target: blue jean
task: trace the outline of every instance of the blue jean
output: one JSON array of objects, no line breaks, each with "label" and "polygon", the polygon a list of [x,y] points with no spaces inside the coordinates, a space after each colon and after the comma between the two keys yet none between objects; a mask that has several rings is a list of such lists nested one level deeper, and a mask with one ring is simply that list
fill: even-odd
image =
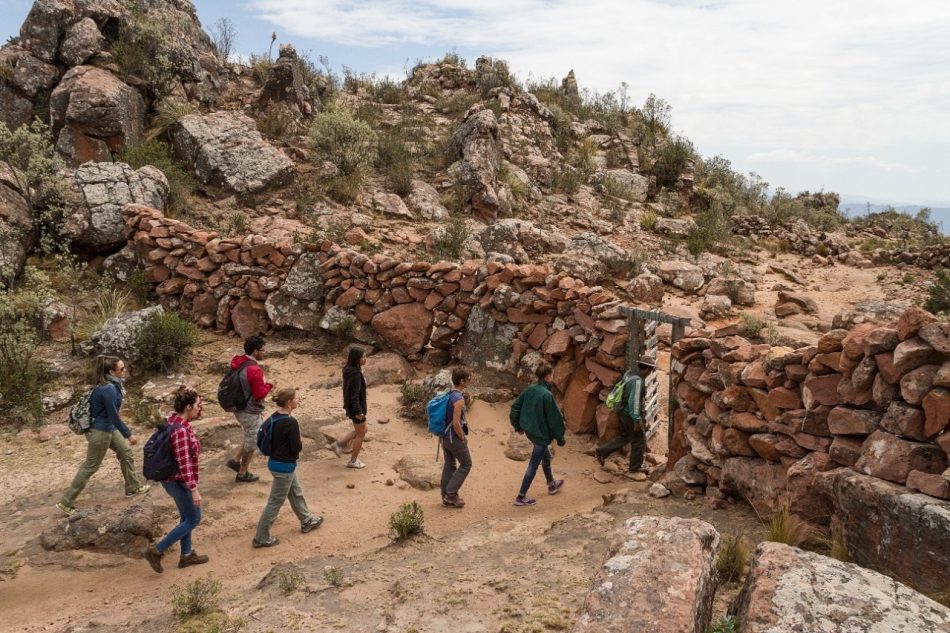
[{"label": "blue jean", "polygon": [[539,464],[541,466],[546,480],[549,485],[554,482],[554,478],[551,466],[551,453],[547,444],[534,444],[527,468],[522,483],[519,496],[526,495],[536,475]]},{"label": "blue jean", "polygon": [[192,552],[191,533],[199,525],[202,513],[201,508],[194,506],[191,490],[183,482],[162,482],[162,486],[175,502],[181,519],[180,523],[169,532],[156,546],[157,552],[164,553],[177,541],[181,541],[181,555],[186,556]]}]

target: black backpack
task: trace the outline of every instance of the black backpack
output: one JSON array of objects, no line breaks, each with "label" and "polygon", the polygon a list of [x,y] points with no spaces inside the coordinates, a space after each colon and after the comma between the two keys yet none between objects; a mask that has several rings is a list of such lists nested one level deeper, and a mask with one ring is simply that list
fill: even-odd
[{"label": "black backpack", "polygon": [[284,414],[274,413],[265,420],[258,429],[256,442],[258,448],[262,455],[270,457],[273,451],[273,437],[274,429],[279,420],[290,417]]},{"label": "black backpack", "polygon": [[231,368],[219,383],[217,395],[218,401],[223,410],[227,412],[235,412],[243,410],[246,406],[252,394],[245,394],[241,379],[241,372],[247,367],[255,363],[252,359],[242,362],[237,368]]},{"label": "black backpack", "polygon": [[179,466],[174,455],[170,441],[171,432],[183,425],[164,423],[153,433],[144,445],[143,473],[147,480],[159,482],[164,481],[177,474],[179,470]]}]

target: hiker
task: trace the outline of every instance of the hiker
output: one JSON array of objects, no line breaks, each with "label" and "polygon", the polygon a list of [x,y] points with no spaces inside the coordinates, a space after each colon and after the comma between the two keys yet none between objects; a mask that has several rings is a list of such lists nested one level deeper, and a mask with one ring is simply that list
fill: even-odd
[{"label": "hiker", "polygon": [[351,457],[347,464],[349,468],[361,469],[366,466],[358,459],[367,429],[367,408],[366,383],[362,370],[367,361],[365,350],[357,346],[352,346],[349,351],[346,364],[343,369],[343,392],[344,408],[347,416],[353,423],[353,430],[338,441],[333,442],[329,448],[339,457],[343,454],[348,443],[352,441]]},{"label": "hiker", "polygon": [[530,506],[535,504],[536,500],[526,496],[540,464],[546,479],[549,495],[557,494],[564,485],[564,479],[555,479],[551,467],[552,455],[548,445],[555,439],[559,447],[565,445],[564,435],[565,431],[563,416],[556,403],[551,390],[551,377],[553,370],[549,364],[543,362],[536,370],[537,382],[523,391],[514,402],[510,410],[509,420],[516,432],[526,435],[533,445],[532,451],[519,492],[514,502],[514,506]]},{"label": "hiker", "polygon": [[466,504],[458,493],[472,467],[472,461],[467,441],[468,429],[465,413],[465,397],[462,391],[468,384],[471,372],[464,368],[455,368],[452,372],[452,386],[447,405],[447,414],[449,418],[441,442],[444,459],[444,465],[440,485],[443,505],[447,507],[462,508]]},{"label": "hiker", "polygon": [[320,526],[324,518],[311,513],[303,496],[303,492],[295,471],[302,446],[299,425],[291,413],[299,405],[295,388],[285,388],[278,391],[273,399],[279,409],[270,418],[272,437],[268,468],[273,478],[271,492],[260,518],[252,544],[254,548],[275,546],[279,543],[279,539],[270,535],[269,531],[285,501],[289,499],[291,507],[301,524],[301,532],[307,533]]},{"label": "hiker", "polygon": [[200,555],[192,549],[192,532],[199,525],[202,514],[202,498],[198,490],[200,443],[192,428],[190,422],[202,415],[203,401],[194,388],[181,387],[175,397],[173,409],[165,424],[176,426],[171,431],[168,441],[178,469],[176,474],[162,482],[162,486],[175,503],[181,521],[156,544],[150,544],[146,549],[145,558],[155,572],[163,572],[161,558],[173,544],[180,541],[179,568],[208,563],[208,555]]},{"label": "hiker", "polygon": [[595,450],[595,455],[600,465],[604,465],[607,457],[629,443],[630,447],[629,472],[634,472],[640,469],[643,463],[646,445],[645,431],[641,420],[644,392],[644,378],[651,371],[655,370],[655,365],[648,360],[641,358],[638,363],[638,367],[626,373],[623,379],[622,396],[616,409],[619,419],[621,431],[621,435]]},{"label": "hiker", "polygon": [[234,413],[243,430],[243,442],[233,459],[228,460],[227,466],[237,472],[235,482],[255,482],[260,478],[248,470],[255,451],[257,432],[263,420],[264,401],[274,386],[264,381],[263,371],[258,364],[264,357],[265,340],[258,336],[250,336],[244,342],[244,354],[233,356],[230,365],[231,369],[239,371],[241,384],[246,400],[246,405]]},{"label": "hiker", "polygon": [[88,444],[86,457],[75,476],[70,486],[55,506],[69,517],[76,513],[75,501],[90,479],[99,469],[108,449],[116,454],[124,481],[126,499],[147,492],[150,486],[141,482],[136,472],[131,445],[135,445],[138,439],[123,421],[119,413],[125,393],[123,382],[127,374],[127,367],[123,360],[112,356],[99,356],[96,363],[95,381],[97,385],[91,393],[89,407],[91,426],[85,434]]}]

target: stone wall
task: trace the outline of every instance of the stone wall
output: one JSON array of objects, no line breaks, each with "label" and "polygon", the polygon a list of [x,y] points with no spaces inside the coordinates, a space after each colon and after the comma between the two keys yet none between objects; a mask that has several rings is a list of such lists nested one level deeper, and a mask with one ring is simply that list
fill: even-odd
[{"label": "stone wall", "polygon": [[[674,467],[664,478],[670,489],[717,497],[721,493],[747,500],[764,517],[788,503],[792,512],[813,524],[842,527],[853,560],[891,571],[904,572],[919,587],[913,573],[914,566],[941,569],[933,583],[950,581],[950,505],[934,499],[950,500],[950,484],[942,477],[950,450],[950,325],[917,308],[910,308],[888,326],[861,324],[850,330],[831,330],[816,345],[797,349],[756,345],[737,335],[736,325],[707,336],[685,338],[672,346],[673,389],[681,408],[676,412],[669,461]],[[904,549],[911,535],[930,534],[911,565]]]},{"label": "stone wall", "polygon": [[620,313],[621,303],[613,294],[545,266],[477,262],[402,262],[380,254],[370,256],[329,243],[305,244],[254,235],[226,239],[213,232],[198,230],[143,205],[128,205],[124,211],[129,233],[129,256],[140,262],[162,305],[190,316],[198,325],[223,331],[234,330],[242,336],[284,328],[312,331],[322,329],[394,350],[409,358],[443,365],[453,361],[515,373],[525,381],[533,380],[533,369],[544,360],[555,366],[554,384],[563,404],[568,428],[576,433],[598,433],[603,439],[617,433],[616,420],[600,402],[620,375],[624,362],[626,324]]}]

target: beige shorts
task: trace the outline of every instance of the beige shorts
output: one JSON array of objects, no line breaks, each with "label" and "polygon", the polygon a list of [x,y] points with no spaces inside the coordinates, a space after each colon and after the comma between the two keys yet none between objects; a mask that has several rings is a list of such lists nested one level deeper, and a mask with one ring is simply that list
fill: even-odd
[{"label": "beige shorts", "polygon": [[257,448],[257,433],[263,421],[263,415],[259,414],[243,412],[238,412],[234,414],[243,429],[243,449],[247,452],[251,452]]}]

